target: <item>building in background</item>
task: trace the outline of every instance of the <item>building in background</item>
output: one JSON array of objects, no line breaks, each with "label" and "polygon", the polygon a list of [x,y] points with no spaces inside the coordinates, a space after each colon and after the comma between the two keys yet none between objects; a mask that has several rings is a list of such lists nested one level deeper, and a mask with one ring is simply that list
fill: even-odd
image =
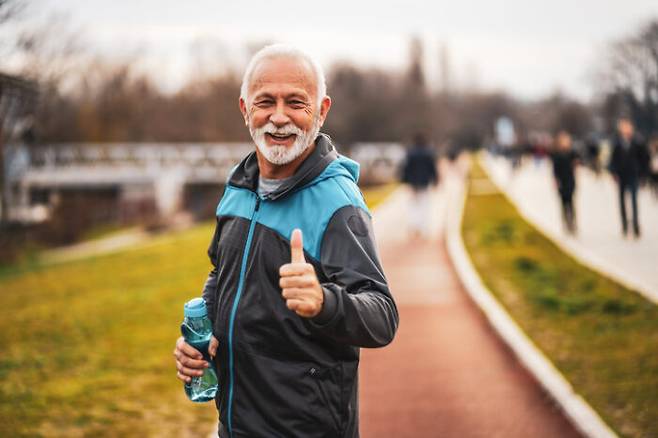
[{"label": "building in background", "polygon": [[15,76],[0,73],[0,223],[4,224],[12,220],[15,214],[21,215],[12,208],[18,203],[14,200],[18,194],[14,183],[20,179],[22,173],[28,165],[25,146],[34,141],[34,114],[37,102],[38,90],[37,86],[34,82]]}]

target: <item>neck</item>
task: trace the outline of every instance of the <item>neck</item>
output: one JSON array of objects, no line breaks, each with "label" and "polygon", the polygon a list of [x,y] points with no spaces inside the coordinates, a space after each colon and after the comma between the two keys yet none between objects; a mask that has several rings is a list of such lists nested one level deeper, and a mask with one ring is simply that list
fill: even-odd
[{"label": "neck", "polygon": [[260,175],[265,178],[270,179],[284,179],[292,176],[303,162],[312,152],[315,148],[315,143],[312,143],[301,155],[289,163],[281,165],[274,164],[266,160],[256,147],[256,152]]}]

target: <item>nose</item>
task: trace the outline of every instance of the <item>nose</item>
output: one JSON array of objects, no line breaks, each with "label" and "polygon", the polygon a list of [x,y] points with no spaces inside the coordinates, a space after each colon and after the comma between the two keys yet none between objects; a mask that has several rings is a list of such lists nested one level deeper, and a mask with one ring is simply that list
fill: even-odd
[{"label": "nose", "polygon": [[285,107],[284,102],[277,102],[276,108],[270,117],[270,121],[277,127],[281,127],[286,125],[286,124],[290,123],[290,119],[285,111]]}]

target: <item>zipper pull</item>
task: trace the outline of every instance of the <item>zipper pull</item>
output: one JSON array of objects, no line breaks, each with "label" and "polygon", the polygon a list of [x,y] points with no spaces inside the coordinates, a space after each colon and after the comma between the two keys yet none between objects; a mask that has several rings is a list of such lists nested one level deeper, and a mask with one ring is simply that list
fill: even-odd
[{"label": "zipper pull", "polygon": [[261,199],[262,198],[258,197],[256,199],[255,211],[258,211],[260,207]]}]

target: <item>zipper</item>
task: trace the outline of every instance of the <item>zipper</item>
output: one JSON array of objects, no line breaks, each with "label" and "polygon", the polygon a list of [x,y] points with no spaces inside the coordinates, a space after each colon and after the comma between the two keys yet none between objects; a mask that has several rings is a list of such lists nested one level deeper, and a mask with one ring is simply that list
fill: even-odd
[{"label": "zipper", "polygon": [[260,197],[256,193],[256,204],[251,216],[247,239],[244,250],[239,277],[238,288],[232,306],[229,322],[228,344],[229,354],[229,384],[228,407],[228,426],[229,436],[232,437],[232,410],[234,379],[234,365],[233,342],[233,336],[235,319],[240,299],[244,286],[244,278],[246,274],[247,261],[255,227],[257,215],[261,201]]}]

